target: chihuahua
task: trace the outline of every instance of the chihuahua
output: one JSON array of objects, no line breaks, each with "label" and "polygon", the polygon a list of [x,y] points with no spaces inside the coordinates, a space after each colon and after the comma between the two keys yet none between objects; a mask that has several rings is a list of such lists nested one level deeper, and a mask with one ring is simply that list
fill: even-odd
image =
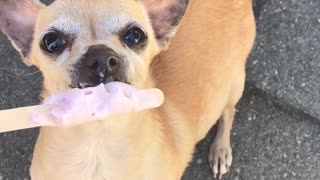
[{"label": "chihuahua", "polygon": [[165,102],[161,107],[140,112],[121,115],[104,120],[67,128],[59,127],[41,127],[34,152],[30,173],[33,180],[125,180],[129,179],[142,180],[179,180],[191,160],[196,143],[203,139],[211,127],[218,122],[217,135],[211,146],[208,157],[214,176],[221,176],[229,171],[232,161],[232,154],[230,136],[236,105],[242,95],[245,81],[245,68],[246,60],[253,46],[255,35],[255,25],[251,0],[99,0],[58,0],[47,6],[33,0],[0,0],[0,29],[11,41],[13,45],[21,54],[26,64],[38,67],[44,75],[44,86],[43,97],[72,88],[84,88],[114,81],[127,83],[139,88],[150,88],[155,87],[161,89],[165,95]]}]

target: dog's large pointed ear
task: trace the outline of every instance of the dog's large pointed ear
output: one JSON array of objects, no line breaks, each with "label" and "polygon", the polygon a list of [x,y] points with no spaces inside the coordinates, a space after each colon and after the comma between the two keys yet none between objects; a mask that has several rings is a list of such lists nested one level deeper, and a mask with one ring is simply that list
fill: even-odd
[{"label": "dog's large pointed ear", "polygon": [[163,48],[166,48],[170,39],[175,33],[177,29],[177,27],[184,15],[186,11],[189,4],[189,0],[144,0],[145,5],[147,9],[155,34],[160,46]]},{"label": "dog's large pointed ear", "polygon": [[8,38],[12,43],[15,48],[19,51],[23,58],[25,63],[31,65],[29,58],[30,53],[31,45],[33,38],[34,28],[39,10],[44,5],[38,1],[34,0],[0,0],[0,29]]}]

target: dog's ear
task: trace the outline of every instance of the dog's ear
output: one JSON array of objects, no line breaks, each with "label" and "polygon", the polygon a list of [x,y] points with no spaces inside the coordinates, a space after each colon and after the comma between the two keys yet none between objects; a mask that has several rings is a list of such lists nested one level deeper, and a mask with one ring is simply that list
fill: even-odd
[{"label": "dog's ear", "polygon": [[150,19],[155,33],[155,35],[159,43],[159,44],[162,48],[166,48],[170,39],[175,33],[177,29],[177,27],[185,13],[189,4],[189,0],[144,0],[145,5],[149,14]]},{"label": "dog's ear", "polygon": [[7,36],[9,40],[11,40],[12,44],[18,51],[22,56],[26,64],[31,65],[29,58],[30,53],[31,45],[33,38],[34,28],[39,10],[44,5],[38,1],[34,0],[0,0],[0,30]]}]

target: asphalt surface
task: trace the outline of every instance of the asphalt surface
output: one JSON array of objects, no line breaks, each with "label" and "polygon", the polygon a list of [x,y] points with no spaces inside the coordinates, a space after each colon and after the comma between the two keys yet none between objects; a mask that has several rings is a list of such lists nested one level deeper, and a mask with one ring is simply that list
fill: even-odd
[{"label": "asphalt surface", "polygon": [[[239,104],[232,134],[232,142],[234,161],[229,174],[223,178],[229,180],[316,180],[320,179],[320,50],[320,0],[292,0],[288,1],[272,0],[256,0],[254,9],[257,23],[257,38],[255,46],[250,56],[247,68],[247,82],[244,96]],[[30,68],[25,66],[4,36],[0,35],[0,109],[5,109],[24,106],[38,103],[42,80],[41,75],[35,68]],[[30,163],[37,129],[0,134],[0,180],[28,180],[28,170]],[[207,155],[210,143],[214,137],[214,128],[204,140],[197,145],[194,159],[186,170],[183,180],[208,180],[213,178],[207,162]]]}]

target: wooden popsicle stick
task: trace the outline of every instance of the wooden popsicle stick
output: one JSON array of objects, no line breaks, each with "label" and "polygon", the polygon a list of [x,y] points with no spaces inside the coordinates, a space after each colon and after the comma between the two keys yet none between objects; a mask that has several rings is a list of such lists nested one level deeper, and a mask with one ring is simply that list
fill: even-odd
[{"label": "wooden popsicle stick", "polygon": [[0,133],[12,131],[25,129],[30,128],[38,127],[39,125],[32,124],[30,120],[31,120],[31,112],[38,106],[26,106],[28,107],[14,108],[16,109],[1,110],[0,113]]}]

